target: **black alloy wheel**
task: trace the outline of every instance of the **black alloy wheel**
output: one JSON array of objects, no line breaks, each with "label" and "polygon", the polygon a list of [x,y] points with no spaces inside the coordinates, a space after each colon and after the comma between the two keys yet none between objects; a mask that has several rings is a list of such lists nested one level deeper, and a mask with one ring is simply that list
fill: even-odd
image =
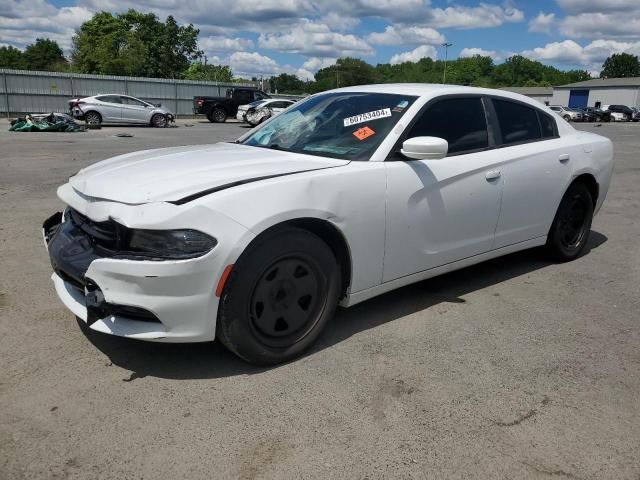
[{"label": "black alloy wheel", "polygon": [[587,187],[582,183],[573,183],[563,197],[553,222],[548,238],[547,247],[555,258],[562,261],[572,260],[579,256],[587,244],[591,228],[594,209],[593,199]]},{"label": "black alloy wheel", "polygon": [[226,113],[223,109],[219,108],[217,108],[213,110],[212,115],[213,118],[215,123],[222,123],[226,121]]}]

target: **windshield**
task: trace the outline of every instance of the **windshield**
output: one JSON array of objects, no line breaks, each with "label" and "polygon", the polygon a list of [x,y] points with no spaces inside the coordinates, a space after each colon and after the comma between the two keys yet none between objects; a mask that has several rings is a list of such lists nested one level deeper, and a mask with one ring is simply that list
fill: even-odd
[{"label": "windshield", "polygon": [[416,99],[414,96],[378,93],[336,92],[314,96],[305,101],[294,105],[258,129],[240,143],[245,145],[341,159],[367,161],[377,148]]}]

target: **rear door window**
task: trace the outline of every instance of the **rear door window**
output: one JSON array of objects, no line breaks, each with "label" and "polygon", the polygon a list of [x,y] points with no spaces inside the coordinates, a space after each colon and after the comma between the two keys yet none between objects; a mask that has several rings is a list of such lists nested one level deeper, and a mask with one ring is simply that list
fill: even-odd
[{"label": "rear door window", "polygon": [[440,100],[429,106],[410,129],[407,138],[423,136],[431,136],[446,139],[449,145],[447,154],[459,154],[484,149],[489,145],[487,125],[483,104],[480,97],[471,97],[469,98],[452,98]]},{"label": "rear door window", "polygon": [[125,105],[130,105],[142,107],[146,107],[146,104],[139,100],[135,99],[131,97],[121,97],[122,99],[122,103],[127,104]]},{"label": "rear door window", "polygon": [[106,96],[97,97],[100,101],[108,103],[121,104],[122,104],[121,97],[117,95],[104,95]]},{"label": "rear door window", "polygon": [[492,99],[502,136],[502,144],[506,145],[529,142],[542,139],[542,134],[536,110],[532,107],[506,100]]}]

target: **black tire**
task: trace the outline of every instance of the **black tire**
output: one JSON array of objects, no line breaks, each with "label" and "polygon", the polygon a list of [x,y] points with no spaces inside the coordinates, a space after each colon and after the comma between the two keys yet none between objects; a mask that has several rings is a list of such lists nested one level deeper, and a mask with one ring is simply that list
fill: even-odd
[{"label": "black tire", "polygon": [[213,123],[224,123],[226,120],[227,116],[225,110],[221,108],[215,108],[211,110],[207,116],[208,120]]},{"label": "black tire", "polygon": [[591,193],[584,183],[578,181],[572,184],[565,193],[560,203],[548,235],[546,247],[552,258],[561,261],[569,261],[575,259],[582,253],[588,242],[594,211],[594,203]]},{"label": "black tire", "polygon": [[85,114],[85,122],[88,126],[93,127],[98,127],[100,126],[102,122],[102,118],[100,114],[98,112],[94,111],[90,111]]},{"label": "black tire", "polygon": [[227,348],[248,362],[259,365],[269,365],[284,362],[300,355],[316,341],[329,320],[333,317],[340,292],[341,280],[340,268],[332,251],[326,243],[313,233],[295,227],[287,227],[266,234],[256,240],[240,258],[233,268],[222,293],[218,312],[217,337]]},{"label": "black tire", "polygon": [[565,115],[563,116],[564,120],[567,120],[565,121],[569,122],[571,121],[571,117],[569,115]]},{"label": "black tire", "polygon": [[163,128],[167,127],[168,123],[168,121],[167,117],[163,114],[157,113],[152,116],[151,121],[150,123],[152,127],[159,128]]}]

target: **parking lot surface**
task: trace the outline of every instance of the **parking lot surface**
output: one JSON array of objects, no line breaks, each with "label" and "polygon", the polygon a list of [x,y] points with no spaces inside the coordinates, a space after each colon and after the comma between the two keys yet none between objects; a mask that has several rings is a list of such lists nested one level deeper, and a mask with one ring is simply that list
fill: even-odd
[{"label": "parking lot surface", "polygon": [[[215,124],[187,119],[168,129],[110,127],[78,134],[8,133],[8,123],[0,122],[0,479],[76,478],[169,478],[495,478],[639,479],[640,473],[640,124],[586,124],[577,127],[607,136],[614,140],[617,162],[607,201],[594,222],[588,253],[573,263],[553,264],[536,250],[519,253],[404,288],[340,312],[308,356],[288,364],[266,369],[247,365],[217,344],[167,345],[129,341],[84,330],[56,298],[50,278],[51,270],[40,234],[42,220],[62,207],[54,190],[81,167],[114,155],[141,149],[232,140],[247,130],[238,124]],[[134,134],[131,138],[113,137],[122,131]]]}]

